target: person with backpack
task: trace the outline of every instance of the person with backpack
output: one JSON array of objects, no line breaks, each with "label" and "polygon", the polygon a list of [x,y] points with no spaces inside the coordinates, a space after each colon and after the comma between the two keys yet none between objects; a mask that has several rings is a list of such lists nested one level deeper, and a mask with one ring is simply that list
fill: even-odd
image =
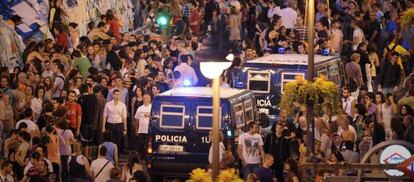
[{"label": "person with backpack", "polygon": [[68,181],[75,182],[87,182],[91,181],[90,175],[91,177],[92,175],[90,170],[90,165],[88,159],[83,155],[82,154],[82,144],[78,142],[75,142],[73,146],[73,154],[70,155],[68,161]]},{"label": "person with backpack", "polygon": [[60,97],[60,94],[64,87],[65,82],[64,69],[64,65],[57,60],[55,60],[54,63],[54,67],[53,69],[55,74],[56,74],[53,86],[53,90],[52,88],[54,94],[52,95],[55,97]]},{"label": "person with backpack", "polygon": [[361,55],[357,53],[355,53],[351,55],[350,59],[351,61],[346,64],[345,67],[345,71],[348,82],[348,87],[352,93],[356,91],[362,86],[363,82],[362,73],[361,68],[359,64]]},{"label": "person with backpack", "polygon": [[114,168],[114,164],[109,160],[106,159],[106,154],[107,150],[105,146],[103,146],[99,148],[99,154],[98,158],[91,163],[91,168],[90,170],[92,171],[94,179],[94,181],[99,182],[106,181],[110,179],[110,177],[111,169]]}]

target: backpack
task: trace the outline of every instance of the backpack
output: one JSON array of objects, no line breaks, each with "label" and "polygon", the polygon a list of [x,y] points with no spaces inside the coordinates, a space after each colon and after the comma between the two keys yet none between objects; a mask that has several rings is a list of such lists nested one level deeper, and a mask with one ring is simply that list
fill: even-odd
[{"label": "backpack", "polygon": [[395,43],[393,47],[390,49],[388,44],[388,46],[386,46],[386,48],[387,52],[385,58],[387,60],[391,60],[392,58],[392,53],[398,45],[398,44]]}]

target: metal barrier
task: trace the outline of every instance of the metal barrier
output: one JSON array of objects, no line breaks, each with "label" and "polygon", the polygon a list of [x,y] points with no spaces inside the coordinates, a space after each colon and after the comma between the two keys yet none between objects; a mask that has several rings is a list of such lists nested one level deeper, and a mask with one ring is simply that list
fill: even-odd
[{"label": "metal barrier", "polygon": [[[332,171],[334,172],[340,170],[360,170],[367,171],[375,169],[397,169],[397,164],[377,164],[345,163],[330,164],[322,163],[306,163],[302,166],[304,170],[309,170],[316,171],[321,170]],[[322,181],[331,182],[345,182],[374,181],[411,181],[414,180],[406,176],[400,177],[392,177],[384,175],[375,175],[353,176],[324,176]],[[305,179],[301,181],[313,181],[314,178],[310,180]],[[302,177],[310,177],[308,176],[302,175]],[[311,173],[314,174],[316,173]]]}]

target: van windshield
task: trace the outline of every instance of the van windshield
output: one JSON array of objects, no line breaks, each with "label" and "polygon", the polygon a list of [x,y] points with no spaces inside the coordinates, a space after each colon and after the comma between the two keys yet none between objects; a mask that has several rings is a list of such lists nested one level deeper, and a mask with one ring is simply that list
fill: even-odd
[{"label": "van windshield", "polygon": [[248,75],[248,90],[250,90],[256,93],[269,93],[270,89],[270,72],[268,71],[253,71],[249,70]]}]

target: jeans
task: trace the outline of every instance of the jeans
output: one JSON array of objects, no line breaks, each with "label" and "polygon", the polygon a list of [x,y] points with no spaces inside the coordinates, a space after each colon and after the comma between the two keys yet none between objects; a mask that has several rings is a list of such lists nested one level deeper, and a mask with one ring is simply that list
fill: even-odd
[{"label": "jeans", "polygon": [[243,179],[246,180],[249,174],[253,173],[254,171],[260,167],[260,164],[247,164],[247,165],[242,167]]},{"label": "jeans", "polygon": [[59,175],[61,171],[60,170],[60,165],[58,163],[54,163],[53,161],[52,165],[53,169],[53,173],[55,174],[55,182],[59,182],[60,180],[60,175]]},{"label": "jeans", "polygon": [[136,141],[138,145],[137,147],[137,151],[142,159],[145,157],[146,146],[148,135],[149,134],[139,133],[137,137],[137,141]]},{"label": "jeans", "polygon": [[123,123],[118,123],[114,124],[110,123],[106,123],[106,128],[111,135],[112,136],[112,140],[117,146],[121,154],[123,150],[122,149],[123,130]]}]

